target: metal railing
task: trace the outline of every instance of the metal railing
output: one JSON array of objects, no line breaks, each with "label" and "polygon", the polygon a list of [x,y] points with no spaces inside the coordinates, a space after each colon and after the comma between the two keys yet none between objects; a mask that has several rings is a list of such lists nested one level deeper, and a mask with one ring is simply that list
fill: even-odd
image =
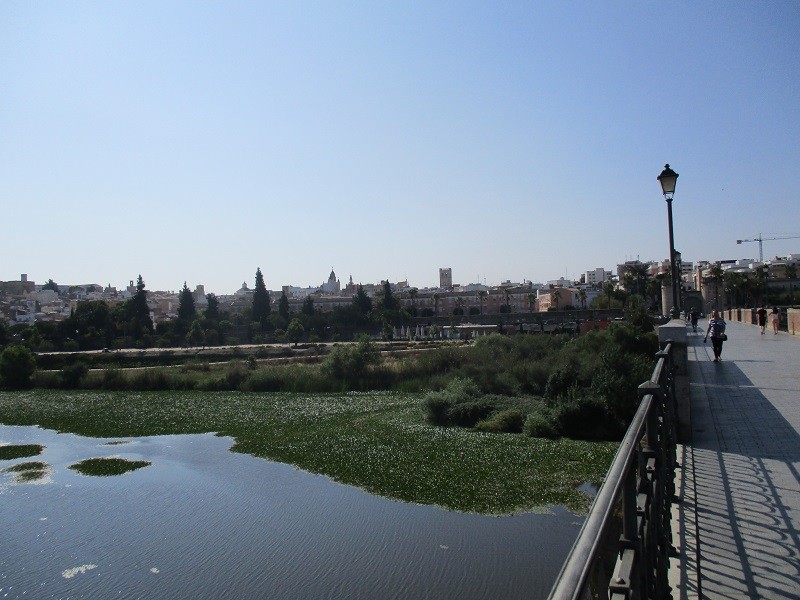
[{"label": "metal railing", "polygon": [[667,578],[669,556],[673,552],[671,529],[671,506],[675,491],[674,480],[676,461],[674,365],[672,359],[672,344],[668,343],[656,356],[657,362],[650,380],[639,386],[641,402],[573,547],[550,593],[550,600],[605,598],[613,600],[632,599],[659,599],[671,597]]}]

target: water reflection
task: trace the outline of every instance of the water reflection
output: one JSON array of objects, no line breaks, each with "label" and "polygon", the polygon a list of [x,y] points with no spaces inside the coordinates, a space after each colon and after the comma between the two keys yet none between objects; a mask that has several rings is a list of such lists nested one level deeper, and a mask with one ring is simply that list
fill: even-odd
[{"label": "water reflection", "polygon": [[[11,474],[0,475],[0,525],[4,532],[4,550],[0,556],[0,596],[48,598],[76,597],[169,598],[389,598],[398,599],[545,598],[583,520],[557,507],[549,514],[487,517],[386,500],[289,466],[227,451],[234,440],[210,435],[159,436],[127,440],[86,438],[29,427],[0,426],[0,443],[37,443],[46,447],[40,458],[49,468],[46,485],[15,485]],[[101,453],[114,443],[114,455],[126,460],[151,462],[149,467],[112,478],[81,477],[67,467]],[[14,466],[14,461],[2,461],[0,467]]]}]

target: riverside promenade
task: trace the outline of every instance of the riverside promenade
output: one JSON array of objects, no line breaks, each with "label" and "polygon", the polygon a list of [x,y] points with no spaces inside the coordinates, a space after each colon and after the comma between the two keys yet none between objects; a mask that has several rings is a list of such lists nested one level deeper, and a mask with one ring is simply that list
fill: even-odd
[{"label": "riverside promenade", "polygon": [[699,322],[698,333],[688,332],[689,381],[691,404],[691,442],[678,448],[677,496],[681,499],[673,508],[673,543],[680,556],[671,559],[670,582],[674,599],[800,598],[800,335],[768,332],[761,336],[759,327],[735,322],[727,324],[728,341],[724,345],[721,363],[714,362],[710,340],[702,343],[707,320]]}]

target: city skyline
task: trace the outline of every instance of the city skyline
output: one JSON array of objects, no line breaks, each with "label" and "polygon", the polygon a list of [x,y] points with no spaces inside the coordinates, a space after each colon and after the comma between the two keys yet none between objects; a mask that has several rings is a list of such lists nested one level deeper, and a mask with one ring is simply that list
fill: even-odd
[{"label": "city skyline", "polygon": [[342,282],[408,281],[417,287],[438,286],[438,268],[448,266],[460,283],[543,282],[630,260],[663,261],[668,255],[666,208],[656,177],[667,162],[680,174],[674,201],[675,245],[687,261],[758,257],[758,244],[736,245],[736,240],[764,237],[764,259],[796,252],[798,240],[767,240],[800,233],[795,171],[800,161],[800,78],[795,63],[800,51],[800,5],[703,3],[570,5],[556,2],[488,4],[435,2],[403,5],[235,2],[201,6],[186,2],[117,4],[9,1],[0,7],[0,201],[5,225],[0,241],[0,281],[15,280],[24,272],[33,280],[123,286],[140,273],[151,291],[200,285],[219,294],[231,294],[262,269],[267,287],[319,285],[333,266]]}]

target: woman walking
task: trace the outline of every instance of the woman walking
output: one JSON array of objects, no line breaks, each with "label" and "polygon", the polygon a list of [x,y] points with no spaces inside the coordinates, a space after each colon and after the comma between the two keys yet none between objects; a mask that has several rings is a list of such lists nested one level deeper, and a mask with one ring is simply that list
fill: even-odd
[{"label": "woman walking", "polygon": [[770,313],[774,334],[777,334],[780,322],[780,313],[777,307],[778,306],[774,306],[772,312]]},{"label": "woman walking", "polygon": [[710,333],[714,356],[714,362],[720,362],[723,343],[727,338],[725,331],[726,325],[724,319],[714,310],[709,321],[708,326],[704,340],[705,343]]}]

